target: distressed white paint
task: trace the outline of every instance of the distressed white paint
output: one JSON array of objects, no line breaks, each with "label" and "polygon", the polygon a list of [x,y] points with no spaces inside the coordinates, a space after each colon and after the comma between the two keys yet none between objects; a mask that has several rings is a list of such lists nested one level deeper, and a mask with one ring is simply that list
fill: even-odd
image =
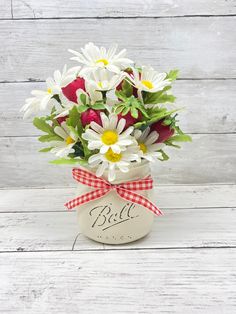
[{"label": "distressed white paint", "polygon": [[0,19],[12,18],[11,11],[11,0],[0,0]]},{"label": "distressed white paint", "polygon": [[3,313],[12,312],[16,314],[42,313],[58,314],[71,313],[75,314],[79,313],[83,314],[94,313],[102,314],[119,313],[145,313],[149,314],[158,313],[191,313],[195,314],[204,313],[234,313],[236,305],[236,279],[234,275],[236,271],[236,249],[219,249],[201,250],[197,249],[183,250],[153,250],[93,252],[21,253],[1,254],[0,259],[0,266],[4,270],[0,287],[1,303],[1,309]]},{"label": "distressed white paint", "polygon": [[146,0],[142,1],[132,0],[126,0],[122,2],[118,0],[108,0],[102,1],[92,0],[86,1],[70,0],[66,2],[61,0],[55,0],[52,2],[45,0],[38,1],[32,0],[13,0],[13,8],[14,18],[42,18],[65,17],[138,17],[143,16],[148,17],[159,16],[163,17],[168,16],[199,15],[220,15],[235,14],[236,12],[234,2],[233,0],[226,1],[222,0],[197,0]]},{"label": "distressed white paint", "polygon": [[[193,136],[193,143],[183,143],[182,149],[166,149],[170,156],[170,160],[166,162],[159,161],[152,167],[153,171],[153,176],[158,184],[170,184],[175,183],[179,184],[210,183],[235,183],[236,173],[235,162],[236,154],[235,156],[236,134],[199,134]],[[43,187],[41,186],[52,187],[74,185],[74,181],[71,175],[71,166],[59,166],[48,164],[48,160],[52,160],[56,158],[50,153],[38,153],[38,149],[43,146],[37,140],[37,138],[28,137],[24,138],[20,137],[13,137],[11,138],[0,138],[1,156],[0,154],[1,164],[1,176],[0,187],[19,187],[23,186],[30,187]]]},{"label": "distressed white paint", "polygon": [[236,62],[235,39],[233,30],[235,26],[235,17],[229,17],[225,18],[219,17],[204,18],[200,17],[191,17],[189,18],[154,19],[118,19],[46,20],[0,21],[0,41],[5,43],[0,46],[1,64],[0,81],[8,81],[36,79],[44,79],[57,68],[62,68],[63,64],[68,62],[70,55],[67,51],[67,48],[78,49],[90,40],[98,44],[107,46],[113,43],[119,44],[121,48],[126,47],[130,57],[139,63],[151,65],[162,71],[167,71],[173,68],[180,68],[182,77],[193,78],[236,78],[236,71],[232,64]]},{"label": "distressed white paint", "polygon": [[[173,94],[177,97],[176,106],[181,108],[186,107],[178,116],[181,126],[185,132],[194,133],[224,133],[236,131],[236,110],[235,103],[236,95],[235,80],[182,80],[175,82],[173,86]],[[22,113],[19,112],[26,98],[30,96],[31,89],[45,89],[45,83],[8,83],[0,84],[0,132],[1,136],[26,136],[39,135],[40,131],[33,126],[30,119],[26,120],[22,120]]]},{"label": "distressed white paint", "polygon": [[[187,208],[192,209],[197,208],[228,207],[232,207],[236,206],[236,185],[157,185],[154,192],[155,202],[161,209],[172,208]],[[62,188],[38,189],[8,189],[0,190],[0,212],[10,213],[19,212],[39,212],[66,211],[64,204],[75,196],[76,191],[76,187],[60,187]]]}]

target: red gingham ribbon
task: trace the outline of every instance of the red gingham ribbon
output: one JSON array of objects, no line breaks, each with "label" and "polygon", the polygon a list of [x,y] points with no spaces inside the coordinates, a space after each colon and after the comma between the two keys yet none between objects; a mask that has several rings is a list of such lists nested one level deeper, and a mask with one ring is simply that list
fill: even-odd
[{"label": "red gingham ribbon", "polygon": [[153,179],[149,176],[140,180],[132,181],[113,185],[104,179],[97,176],[87,171],[76,168],[72,169],[73,178],[78,182],[91,187],[97,189],[77,197],[74,199],[66,203],[65,205],[69,210],[75,207],[102,197],[112,190],[115,190],[120,197],[126,200],[140,205],[148,209],[157,215],[163,215],[160,209],[156,207],[153,203],[143,196],[134,192],[140,190],[149,190],[153,188]]}]

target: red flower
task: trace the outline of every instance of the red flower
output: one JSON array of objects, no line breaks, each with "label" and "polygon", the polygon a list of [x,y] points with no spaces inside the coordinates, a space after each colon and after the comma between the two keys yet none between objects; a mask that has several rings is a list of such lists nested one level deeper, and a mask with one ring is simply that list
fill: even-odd
[{"label": "red flower", "polygon": [[65,122],[68,117],[69,116],[65,116],[63,117],[59,117],[56,119],[57,121],[60,125],[64,122]]},{"label": "red flower", "polygon": [[101,111],[99,110],[89,109],[82,113],[81,114],[81,122],[83,127],[84,127],[89,124],[93,121],[100,125],[102,125],[102,123],[100,115]]},{"label": "red flower", "polygon": [[78,89],[81,89],[86,92],[85,85],[85,80],[82,78],[78,77],[78,78],[69,84],[65,87],[62,88],[62,91],[65,96],[71,101],[77,103],[77,99],[76,92]]},{"label": "red flower", "polygon": [[130,110],[126,115],[123,116],[120,112],[120,114],[118,114],[118,120],[120,120],[122,118],[126,120],[125,129],[126,129],[130,126],[131,126],[142,119],[142,115],[140,111],[139,110],[138,117],[139,118],[134,118],[131,114]]},{"label": "red flower", "polygon": [[163,124],[164,120],[161,120],[151,125],[151,131],[156,131],[159,135],[159,136],[156,142],[159,143],[165,142],[167,140],[174,134],[175,130],[168,125]]}]

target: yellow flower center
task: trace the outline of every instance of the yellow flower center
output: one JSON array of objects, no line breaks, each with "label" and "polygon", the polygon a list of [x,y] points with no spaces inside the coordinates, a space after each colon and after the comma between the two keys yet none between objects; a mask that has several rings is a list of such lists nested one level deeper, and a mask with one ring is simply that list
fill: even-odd
[{"label": "yellow flower center", "polygon": [[97,63],[103,63],[105,66],[108,65],[108,60],[106,59],[100,59],[95,62]]},{"label": "yellow flower center", "polygon": [[52,92],[53,91],[49,88],[48,87],[47,91],[50,95]]},{"label": "yellow flower center", "polygon": [[120,161],[122,157],[122,154],[120,153],[118,154],[113,152],[112,149],[109,149],[105,154],[106,159],[111,162],[115,162],[113,163]]},{"label": "yellow flower center", "polygon": [[139,143],[140,150],[144,153],[148,152],[147,151],[147,146],[143,143]]},{"label": "yellow flower center", "polygon": [[97,83],[100,88],[104,87],[102,86],[102,82],[100,81]]},{"label": "yellow flower center", "polygon": [[151,81],[146,80],[142,80],[141,83],[146,87],[149,89],[152,89],[154,87]]},{"label": "yellow flower center", "polygon": [[67,145],[71,144],[75,142],[72,138],[73,137],[69,136],[66,138],[66,143]]},{"label": "yellow flower center", "polygon": [[103,134],[101,138],[102,142],[107,145],[111,145],[115,144],[118,140],[118,135],[115,131],[111,130],[106,130]]}]

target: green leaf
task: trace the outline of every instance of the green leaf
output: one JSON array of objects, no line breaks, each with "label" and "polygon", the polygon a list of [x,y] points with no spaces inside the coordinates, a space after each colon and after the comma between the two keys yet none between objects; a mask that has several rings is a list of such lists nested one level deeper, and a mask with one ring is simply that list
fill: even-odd
[{"label": "green leaf", "polygon": [[69,112],[69,117],[66,121],[67,125],[70,126],[76,127],[77,123],[78,124],[80,120],[80,115],[76,106],[74,106]]},{"label": "green leaf", "polygon": [[123,91],[116,91],[115,94],[117,97],[117,98],[123,100],[121,101],[126,101],[127,98]]},{"label": "green leaf", "polygon": [[54,134],[52,126],[51,126],[47,123],[45,122],[45,118],[41,118],[35,117],[37,118],[34,118],[33,122],[34,126],[40,130],[49,134]]},{"label": "green leaf", "polygon": [[130,111],[130,107],[125,107],[122,112],[122,116],[124,116]]},{"label": "green leaf", "polygon": [[172,95],[167,95],[169,94],[164,93],[164,91],[159,91],[155,93],[147,93],[147,91],[144,95],[144,103],[147,104],[153,104],[164,103],[168,102],[172,103],[174,102],[176,98]]},{"label": "green leaf", "polygon": [[86,95],[83,93],[81,93],[80,98],[81,102],[85,105],[86,105]]},{"label": "green leaf", "polygon": [[131,112],[132,118],[133,116],[136,120],[138,117],[138,111],[135,107],[131,107]]},{"label": "green leaf", "polygon": [[166,78],[170,80],[171,81],[173,81],[177,79],[179,72],[179,70],[175,69],[176,70],[172,70],[168,73]]},{"label": "green leaf", "polygon": [[157,102],[158,103],[164,103],[168,102],[171,103],[175,102],[176,98],[175,96],[171,95],[164,94],[160,96]]},{"label": "green leaf", "polygon": [[101,103],[96,103],[93,105],[91,107],[96,110],[101,110],[105,109],[104,103],[99,102]]},{"label": "green leaf", "polygon": [[123,106],[117,106],[114,111],[115,111],[115,112],[117,115],[121,113],[124,108]]},{"label": "green leaf", "polygon": [[38,139],[40,142],[44,142],[57,141],[63,141],[63,139],[55,134],[47,134],[49,135],[44,135],[39,137]]},{"label": "green leaf", "polygon": [[54,147],[48,147],[46,148],[40,149],[39,152],[48,152]]},{"label": "green leaf", "polygon": [[162,149],[158,151],[161,153],[162,157],[163,158],[157,158],[161,161],[166,161],[170,158],[169,157]]},{"label": "green leaf", "polygon": [[87,163],[87,161],[80,159],[75,159],[69,158],[71,159],[63,158],[59,158],[61,159],[57,159],[49,162],[49,163],[59,165],[65,164],[72,165],[78,164],[82,165],[86,165]]},{"label": "green leaf", "polygon": [[78,109],[77,109],[79,113],[85,112],[88,108],[88,106],[86,105],[82,105],[78,106]]},{"label": "green leaf", "polygon": [[176,135],[170,138],[171,142],[191,142],[192,140],[192,139],[189,135],[183,134],[181,135]]},{"label": "green leaf", "polygon": [[132,96],[133,92],[133,88],[127,80],[123,80],[122,85],[122,90],[124,93],[126,97],[128,97]]}]

